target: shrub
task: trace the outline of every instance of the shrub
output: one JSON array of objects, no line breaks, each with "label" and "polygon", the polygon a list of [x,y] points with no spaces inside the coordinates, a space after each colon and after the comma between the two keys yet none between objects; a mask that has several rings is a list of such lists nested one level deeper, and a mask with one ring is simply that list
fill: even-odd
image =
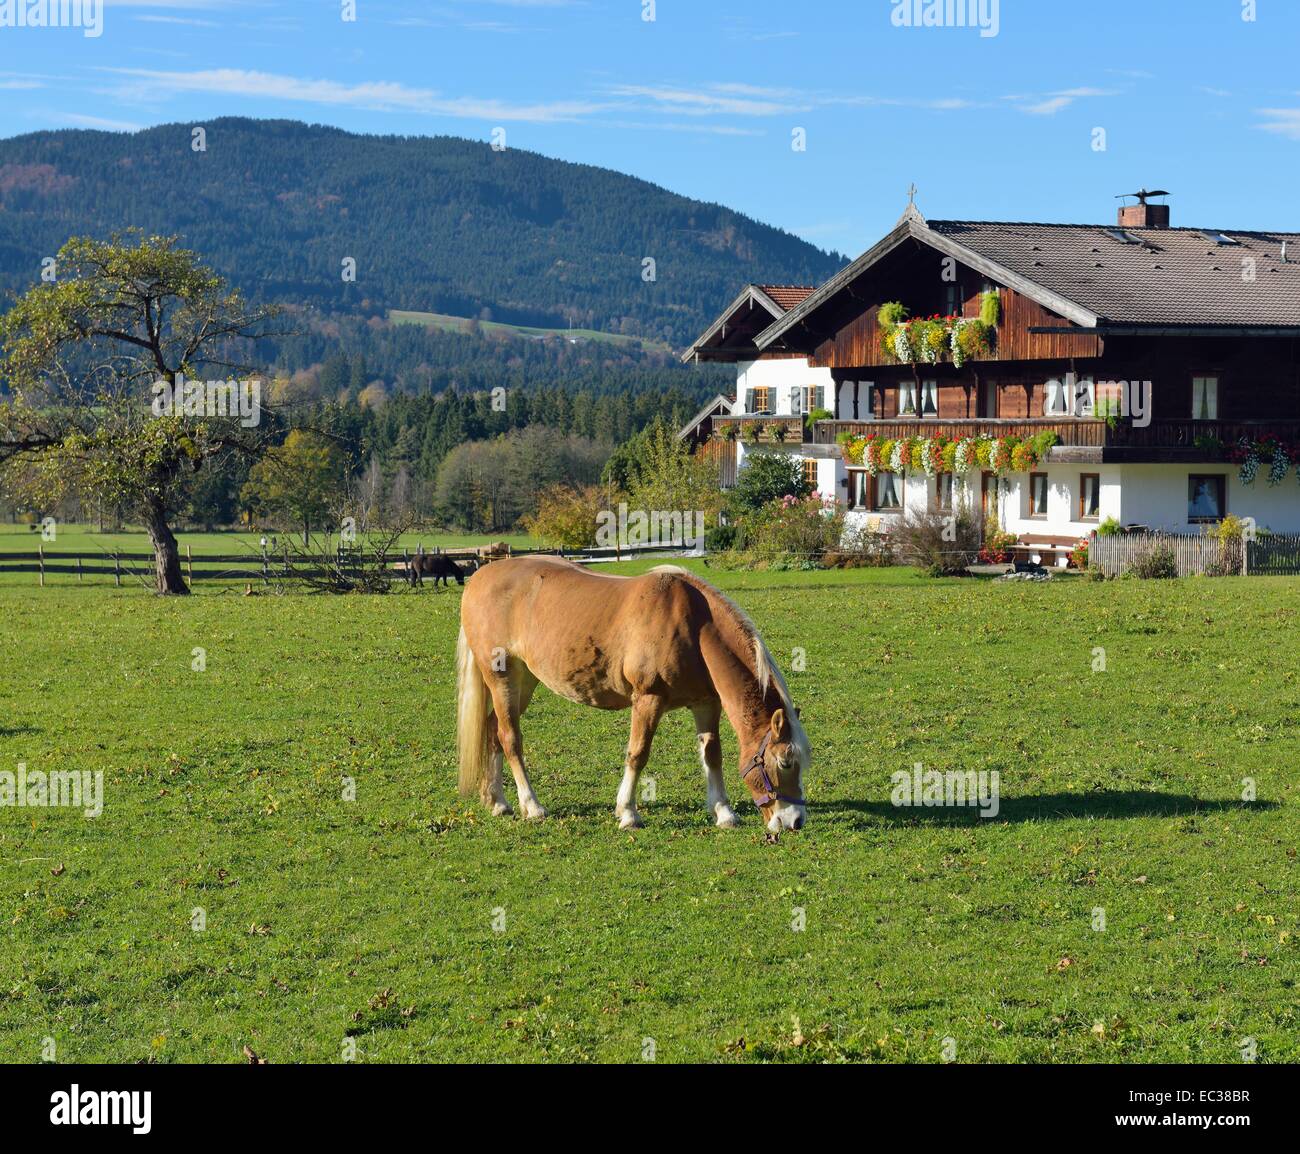
[{"label": "shrub", "polygon": [[1002,532],[996,517],[990,517],[985,524],[984,535],[984,546],[978,551],[978,560],[985,564],[1004,564],[1008,561],[1010,548],[1016,544],[1018,539],[1016,534]]},{"label": "shrub", "polygon": [[734,548],[738,540],[738,530],[735,524],[719,524],[705,533],[705,545],[706,551],[711,553],[728,551]]},{"label": "shrub", "polygon": [[742,525],[745,548],[772,567],[779,568],[790,564],[817,565],[828,550],[838,547],[843,531],[844,513],[833,499],[813,494],[805,497],[785,496],[772,501],[745,517]]},{"label": "shrub", "polygon": [[1176,553],[1171,545],[1158,543],[1141,552],[1130,565],[1127,571],[1128,575],[1143,579],[1169,579],[1178,577]]},{"label": "shrub", "polygon": [[1109,516],[1102,521],[1098,525],[1096,532],[1098,536],[1107,537],[1121,535],[1123,531],[1120,523],[1116,517]]},{"label": "shrub", "polygon": [[986,326],[996,327],[1000,320],[1000,298],[999,293],[996,290],[980,293],[980,318]]},{"label": "shrub", "polygon": [[908,514],[902,524],[893,531],[894,545],[901,561],[922,570],[927,576],[945,576],[962,575],[980,554],[980,529],[978,521],[969,510],[963,508],[954,514]]},{"label": "shrub", "polygon": [[749,454],[729,497],[731,508],[738,518],[756,511],[784,496],[805,497],[812,489],[804,478],[801,465],[793,454],[761,451]]},{"label": "shrub", "polygon": [[597,486],[574,487],[563,483],[544,489],[539,497],[537,513],[523,519],[524,526],[531,535],[549,544],[565,548],[585,548],[595,544],[599,513],[606,508],[605,492]]}]

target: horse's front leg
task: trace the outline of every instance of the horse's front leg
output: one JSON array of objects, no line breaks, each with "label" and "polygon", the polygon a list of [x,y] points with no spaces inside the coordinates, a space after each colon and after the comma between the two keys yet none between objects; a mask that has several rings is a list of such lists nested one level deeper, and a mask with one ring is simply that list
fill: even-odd
[{"label": "horse's front leg", "polygon": [[692,711],[695,719],[700,756],[706,775],[708,809],[720,828],[736,828],[739,822],[729,801],[725,786],[719,730],[721,717],[720,703],[716,702],[694,707]]},{"label": "horse's front leg", "polygon": [[660,719],[665,711],[663,700],[655,695],[640,695],[633,700],[631,730],[625,765],[625,772],[616,800],[615,814],[621,829],[640,828],[643,822],[636,808],[636,789],[640,773],[649,759],[652,742]]}]

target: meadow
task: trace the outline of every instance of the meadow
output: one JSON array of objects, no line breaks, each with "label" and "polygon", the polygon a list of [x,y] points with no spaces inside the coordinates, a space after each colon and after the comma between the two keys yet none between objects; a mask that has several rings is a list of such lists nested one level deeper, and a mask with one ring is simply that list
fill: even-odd
[{"label": "meadow", "polygon": [[[903,570],[776,573],[703,571],[750,612],[787,675],[815,749],[807,828],[769,843],[748,801],[736,832],[711,826],[688,714],[668,717],[649,765],[656,792],[642,831],[618,832],[612,815],[628,721],[537,693],[523,728],[535,788],[552,816],[542,824],[493,818],[456,793],[452,712],[458,589],[324,598],[201,585],[193,598],[162,601],[132,587],[0,585],[0,769],[103,771],[104,813],[0,807],[0,1059],[32,1062],[51,1037],[61,1061],[245,1062],[244,1046],[271,1062],[356,1060],[835,1061],[1237,1062],[1251,1039],[1261,1062],[1298,1061],[1300,690],[1300,579],[1263,578],[1142,582],[927,580]],[[1001,812],[892,806],[891,773],[924,767],[1001,773]],[[734,739],[723,727],[728,789],[740,799]]]}]

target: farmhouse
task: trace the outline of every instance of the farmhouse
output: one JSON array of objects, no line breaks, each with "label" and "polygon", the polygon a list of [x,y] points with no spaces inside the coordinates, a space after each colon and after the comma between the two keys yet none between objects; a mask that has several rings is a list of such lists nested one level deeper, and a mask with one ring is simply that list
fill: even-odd
[{"label": "farmhouse", "polygon": [[748,285],[682,358],[736,364],[737,394],[708,404],[680,435],[716,458],[725,485],[754,450],[797,455],[810,482],[848,507],[850,521],[885,530],[909,513],[948,512],[961,502],[1053,556],[1112,517],[1123,525],[1194,533],[1232,513],[1278,532],[1300,532],[1300,475],[1293,467],[1300,442],[1300,234],[1170,227],[1170,207],[1144,190],[1108,225],[926,220],[913,204],[877,244],[818,288]]}]

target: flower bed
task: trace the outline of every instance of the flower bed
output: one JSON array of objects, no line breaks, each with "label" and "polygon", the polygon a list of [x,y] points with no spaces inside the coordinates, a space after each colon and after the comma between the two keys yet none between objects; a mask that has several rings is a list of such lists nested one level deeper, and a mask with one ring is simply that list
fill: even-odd
[{"label": "flower bed", "polygon": [[884,470],[902,474],[923,472],[930,478],[942,472],[963,474],[978,468],[990,470],[1002,475],[1014,472],[1027,472],[1036,467],[1060,438],[1055,431],[1048,430],[1029,438],[1011,436],[954,439],[940,436],[930,437],[885,438],[877,434],[854,435],[846,433],[840,435],[838,441],[844,461],[849,465],[863,467],[873,476]]},{"label": "flower bed", "polygon": [[[1289,445],[1275,436],[1270,435],[1255,441],[1243,436],[1229,453],[1229,460],[1239,465],[1239,479],[1243,485],[1253,485],[1264,463],[1269,465],[1267,478],[1270,485],[1275,486],[1283,482],[1300,455],[1300,445]],[[1297,480],[1300,480],[1300,467],[1296,467]]]},{"label": "flower bed", "polygon": [[889,302],[881,306],[877,315],[880,338],[880,351],[886,362],[909,364],[936,364],[948,360],[958,369],[968,360],[989,354],[995,349],[999,307],[997,293],[986,293],[981,296],[981,317],[966,318],[956,314],[909,318],[907,309],[899,302]]}]

